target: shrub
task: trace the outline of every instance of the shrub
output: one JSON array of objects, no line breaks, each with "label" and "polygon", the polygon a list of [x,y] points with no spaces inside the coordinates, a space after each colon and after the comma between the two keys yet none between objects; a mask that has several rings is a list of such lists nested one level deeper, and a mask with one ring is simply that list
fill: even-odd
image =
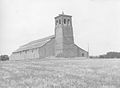
[{"label": "shrub", "polygon": [[7,55],[1,55],[0,57],[0,61],[4,61],[9,60],[9,56]]}]

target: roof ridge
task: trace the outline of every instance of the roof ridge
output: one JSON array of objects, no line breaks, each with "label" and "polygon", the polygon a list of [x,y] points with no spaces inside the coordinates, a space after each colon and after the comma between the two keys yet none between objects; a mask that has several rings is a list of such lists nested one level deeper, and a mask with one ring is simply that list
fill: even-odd
[{"label": "roof ridge", "polygon": [[44,37],[45,38],[35,40],[28,43],[24,45],[23,45],[19,47],[24,47],[25,46],[34,44],[40,42],[50,39],[55,37],[55,35],[50,35],[52,36]]},{"label": "roof ridge", "polygon": [[18,52],[31,49],[43,46],[45,44],[50,41],[54,39],[54,36],[50,36],[52,37],[47,37],[50,39],[47,39],[44,41],[39,42],[28,45],[23,46],[14,51],[14,52]]}]

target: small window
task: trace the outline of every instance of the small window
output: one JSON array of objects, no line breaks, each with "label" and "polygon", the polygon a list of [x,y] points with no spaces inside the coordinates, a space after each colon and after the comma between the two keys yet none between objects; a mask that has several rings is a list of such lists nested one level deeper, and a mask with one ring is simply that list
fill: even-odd
[{"label": "small window", "polygon": [[64,19],[64,24],[66,24],[66,19]]},{"label": "small window", "polygon": [[82,53],[82,57],[84,57],[84,53]]},{"label": "small window", "polygon": [[59,18],[59,24],[61,24],[61,20]]},{"label": "small window", "polygon": [[56,26],[58,24],[58,20],[56,20]]},{"label": "small window", "polygon": [[70,24],[70,19],[69,20],[68,18],[67,23]]}]

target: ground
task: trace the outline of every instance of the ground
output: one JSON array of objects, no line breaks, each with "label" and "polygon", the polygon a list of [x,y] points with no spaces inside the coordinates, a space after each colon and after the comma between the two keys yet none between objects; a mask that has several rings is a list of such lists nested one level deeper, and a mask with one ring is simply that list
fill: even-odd
[{"label": "ground", "polygon": [[28,60],[16,61],[12,61],[0,62],[0,88],[120,88],[120,59],[92,59],[80,58],[76,58],[64,59],[60,58],[56,60],[57,59],[53,59],[45,58],[47,59],[37,60]]}]

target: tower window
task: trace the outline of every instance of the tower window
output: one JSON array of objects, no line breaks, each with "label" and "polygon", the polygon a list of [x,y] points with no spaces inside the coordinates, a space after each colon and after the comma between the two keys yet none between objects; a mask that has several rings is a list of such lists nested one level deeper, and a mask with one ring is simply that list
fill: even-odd
[{"label": "tower window", "polygon": [[59,18],[59,24],[61,24],[61,20]]},{"label": "tower window", "polygon": [[66,19],[64,19],[64,24],[66,24]]},{"label": "tower window", "polygon": [[67,23],[70,24],[70,19],[69,20],[68,18]]},{"label": "tower window", "polygon": [[56,26],[58,24],[58,20],[56,20]]}]

